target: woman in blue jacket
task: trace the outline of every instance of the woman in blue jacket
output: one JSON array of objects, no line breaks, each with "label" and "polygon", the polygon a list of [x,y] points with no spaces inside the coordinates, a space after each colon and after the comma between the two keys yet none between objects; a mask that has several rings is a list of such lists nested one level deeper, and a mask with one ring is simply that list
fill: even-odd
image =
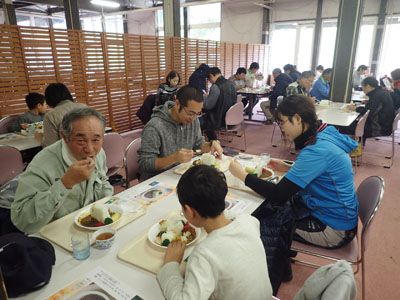
[{"label": "woman in blue jacket", "polygon": [[230,172],[259,194],[266,197],[265,205],[269,201],[276,205],[282,205],[293,196],[298,194],[311,215],[296,222],[296,229],[294,239],[326,248],[336,248],[344,245],[352,240],[356,233],[358,220],[358,203],[353,180],[353,172],[349,153],[357,147],[357,142],[344,135],[340,134],[334,127],[322,123],[317,117],[314,106],[306,96],[295,94],[284,99],[277,109],[277,118],[279,126],[289,139],[295,143],[296,149],[300,151],[294,164],[290,165],[280,160],[271,160],[268,166],[277,171],[288,172],[277,185],[260,179],[255,176],[247,174],[239,162],[233,161],[230,166]]}]

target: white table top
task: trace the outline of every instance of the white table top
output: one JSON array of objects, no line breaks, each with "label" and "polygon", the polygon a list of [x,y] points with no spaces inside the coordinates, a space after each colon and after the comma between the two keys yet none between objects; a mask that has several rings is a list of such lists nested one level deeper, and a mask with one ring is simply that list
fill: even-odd
[{"label": "white table top", "polygon": [[33,135],[30,135],[26,136],[13,133],[9,133],[1,136],[5,136],[6,137],[0,139],[0,145],[4,145],[11,146],[18,149],[20,151],[22,151],[34,148],[41,146],[40,142],[36,140],[35,139]]},{"label": "white table top", "polygon": [[[120,249],[151,226],[157,222],[169,212],[173,210],[181,209],[175,192],[149,206],[146,214],[117,231],[115,242],[112,247],[106,250],[100,250],[92,247],[90,257],[86,260],[82,261],[78,261],[73,258],[72,254],[55,245],[56,261],[49,284],[43,288],[18,299],[30,300],[47,298],[69,284],[78,279],[83,278],[86,273],[99,266],[115,275],[115,277],[129,286],[139,294],[142,298],[151,300],[164,299],[155,275],[119,260],[117,256]],[[164,184],[172,185],[176,185],[180,177],[172,172],[172,169],[131,188],[132,189],[145,185],[152,181],[156,180]],[[246,192],[230,189],[230,193],[242,199],[250,200],[251,204],[247,207],[246,212],[250,213],[255,210],[264,199]]]},{"label": "white table top", "polygon": [[329,105],[316,105],[316,109],[318,117],[325,123],[330,125],[343,126],[349,126],[356,118],[360,114],[354,111],[350,111],[344,108],[343,107],[347,104],[331,102]]},{"label": "white table top", "polygon": [[353,91],[352,94],[351,101],[357,102],[361,102],[365,100],[367,100],[370,98],[363,93],[365,92],[359,91]]}]

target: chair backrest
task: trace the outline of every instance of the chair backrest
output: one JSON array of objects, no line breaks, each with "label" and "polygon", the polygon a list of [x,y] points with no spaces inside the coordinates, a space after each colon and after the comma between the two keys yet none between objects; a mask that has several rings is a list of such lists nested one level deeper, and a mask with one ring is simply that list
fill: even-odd
[{"label": "chair backrest", "polygon": [[239,102],[230,107],[226,113],[225,120],[226,127],[227,126],[237,125],[242,123],[244,119],[243,116],[243,111],[244,107],[242,102]]},{"label": "chair backrest", "polygon": [[1,168],[0,177],[0,186],[9,181],[18,175],[23,172],[24,168],[25,167],[23,163],[22,156],[19,150],[13,147],[8,146],[4,145],[0,145],[0,170]]},{"label": "chair backrest", "polygon": [[124,156],[124,145],[123,138],[117,133],[113,132],[104,135],[103,144],[103,150],[105,151],[107,162],[107,168],[109,169],[122,164]]},{"label": "chair backrest", "polygon": [[124,158],[124,162],[126,174],[126,182],[127,188],[129,187],[129,183],[130,181],[138,178],[139,172],[138,156],[139,156],[137,152],[138,150],[141,146],[141,138],[139,137],[134,140],[130,143],[126,149]]},{"label": "chair backrest", "polygon": [[10,115],[5,117],[0,120],[0,134],[8,133],[9,131],[8,129],[10,125],[16,121],[17,118],[18,120],[19,115]]},{"label": "chair backrest", "polygon": [[129,144],[134,140],[139,137],[141,137],[141,134],[143,130],[141,127],[141,129],[137,129],[128,131],[120,134],[124,141],[125,149],[126,149]]},{"label": "chair backrest", "polygon": [[359,120],[356,127],[354,135],[356,140],[358,141],[357,137],[358,138],[362,137],[364,134],[364,132],[365,124],[369,115],[370,111],[371,110],[367,110],[367,111]]},{"label": "chair backrest", "polygon": [[363,181],[359,186],[357,190],[357,196],[359,203],[359,217],[363,225],[361,237],[362,239],[362,243],[365,248],[368,241],[369,231],[369,227],[377,211],[382,199],[384,192],[384,181],[381,177],[377,176],[371,176],[363,180]]},{"label": "chair backrest", "polygon": [[398,128],[398,123],[400,119],[400,111],[395,117],[393,123],[392,130],[393,135],[394,133]]}]

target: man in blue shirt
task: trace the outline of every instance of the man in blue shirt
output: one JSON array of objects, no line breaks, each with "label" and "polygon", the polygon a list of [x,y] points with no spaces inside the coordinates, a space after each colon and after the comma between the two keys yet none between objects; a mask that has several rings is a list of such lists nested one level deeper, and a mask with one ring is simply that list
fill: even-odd
[{"label": "man in blue shirt", "polygon": [[330,83],[332,71],[332,68],[329,68],[325,69],[320,77],[314,84],[311,91],[311,96],[317,98],[315,99],[319,102],[321,100],[325,99],[329,99]]}]

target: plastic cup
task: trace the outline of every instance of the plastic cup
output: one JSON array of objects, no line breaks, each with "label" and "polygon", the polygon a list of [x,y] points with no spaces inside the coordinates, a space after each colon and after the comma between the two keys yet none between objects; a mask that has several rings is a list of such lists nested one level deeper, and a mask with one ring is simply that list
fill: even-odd
[{"label": "plastic cup", "polygon": [[29,134],[33,135],[35,132],[35,125],[33,124],[29,124],[28,129],[27,130]]},{"label": "plastic cup", "polygon": [[87,259],[90,255],[90,242],[89,235],[88,233],[78,232],[79,233],[74,233],[71,237],[71,244],[74,258],[78,260],[83,260]]},{"label": "plastic cup", "polygon": [[264,164],[264,166],[267,166],[271,158],[269,153],[261,153],[260,156],[260,162],[261,160]]}]

